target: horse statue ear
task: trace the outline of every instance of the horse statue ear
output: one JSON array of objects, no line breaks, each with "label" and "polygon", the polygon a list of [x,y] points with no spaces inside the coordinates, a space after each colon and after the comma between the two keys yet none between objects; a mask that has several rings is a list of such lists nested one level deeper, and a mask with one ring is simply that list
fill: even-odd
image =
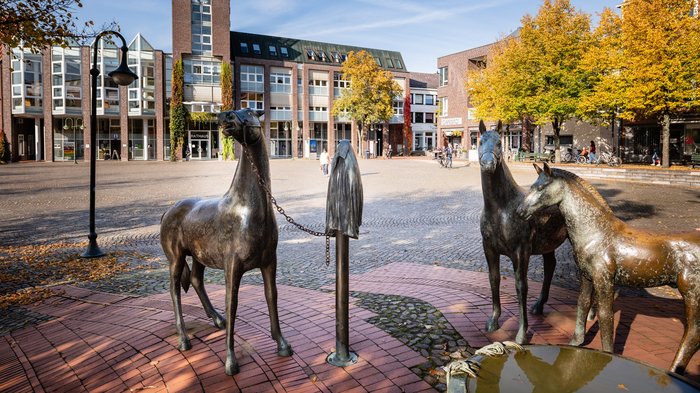
[{"label": "horse statue ear", "polygon": [[546,162],[542,164],[544,165],[544,171],[546,174],[547,175],[551,177],[552,175],[552,171],[548,164]]},{"label": "horse statue ear", "polygon": [[542,170],[537,164],[533,163],[533,165],[538,175],[542,172]]},{"label": "horse statue ear", "polygon": [[262,110],[254,110],[254,114],[259,118],[265,114],[266,113]]},{"label": "horse statue ear", "polygon": [[486,132],[486,128],[484,123],[483,120],[480,120],[479,124],[479,128],[480,134],[482,134]]}]

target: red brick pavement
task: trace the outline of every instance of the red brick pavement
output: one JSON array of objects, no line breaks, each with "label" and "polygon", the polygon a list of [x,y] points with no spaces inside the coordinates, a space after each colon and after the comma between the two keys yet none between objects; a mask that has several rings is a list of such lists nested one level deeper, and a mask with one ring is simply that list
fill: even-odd
[{"label": "red brick pavement", "polygon": [[[27,308],[56,318],[49,321],[17,330],[0,337],[0,391],[24,392],[37,391],[159,391],[326,392],[405,392],[430,391],[430,387],[409,370],[424,361],[420,355],[366,321],[374,313],[351,305],[351,346],[361,357],[357,364],[344,369],[327,365],[324,360],[335,344],[334,294],[279,285],[279,305],[282,331],[296,353],[290,358],[277,357],[275,343],[270,337],[268,316],[262,287],[244,284],[241,289],[239,311],[236,323],[236,355],[241,367],[241,373],[232,378],[224,374],[225,343],[224,332],[212,326],[193,291],[182,298],[188,332],[192,338],[192,350],[185,352],[178,351],[170,298],[167,293],[140,298],[103,293],[67,286],[63,294]],[[394,263],[351,279],[351,290],[416,297],[430,303],[439,309],[472,346],[512,338],[517,328],[517,313],[512,280],[502,281],[503,315],[501,321],[502,329],[492,334],[484,333],[483,328],[490,309],[487,274],[423,265]],[[682,304],[677,300],[654,298],[619,298],[616,303],[616,352],[662,368],[669,367],[682,333]],[[576,293],[553,286],[545,317],[529,316],[533,343],[565,344],[572,331]],[[216,307],[223,309],[224,287],[210,284],[209,293]],[[694,379],[700,379],[700,355],[696,355],[688,370]],[[538,294],[539,284],[531,281],[530,294]],[[596,333],[589,346],[599,348],[599,338]]]}]

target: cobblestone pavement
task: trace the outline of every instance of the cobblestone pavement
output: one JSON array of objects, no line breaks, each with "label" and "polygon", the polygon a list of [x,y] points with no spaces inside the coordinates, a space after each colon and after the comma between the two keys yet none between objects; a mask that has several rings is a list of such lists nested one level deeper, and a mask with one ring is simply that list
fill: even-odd
[{"label": "cobblestone pavement", "polygon": [[[363,222],[359,240],[351,240],[351,273],[357,276],[395,262],[440,266],[478,272],[487,270],[481,244],[479,217],[483,202],[478,165],[456,160],[454,169],[444,169],[430,159],[360,160],[365,199]],[[168,286],[167,267],[159,243],[159,219],[166,209],[180,199],[191,197],[217,197],[227,190],[236,167],[236,162],[191,162],[178,163],[160,162],[99,162],[97,166],[97,223],[98,241],[103,250],[134,250],[160,258],[160,267],[134,271],[104,281],[81,285],[91,289],[128,295],[145,296],[164,292]],[[86,237],[88,224],[88,190],[89,168],[87,164],[32,163],[0,166],[0,245],[48,244],[62,240],[81,240]],[[659,231],[691,230],[700,227],[700,189],[598,180],[592,180],[593,184],[608,201],[618,216],[636,227]],[[410,298],[356,293],[357,305],[377,312],[384,303],[386,309],[371,321],[418,352],[427,351],[437,365],[445,350],[469,351],[469,346],[459,340],[450,324],[429,304]],[[272,191],[277,200],[294,219],[316,230],[324,229],[327,178],[322,177],[317,162],[302,160],[271,160]],[[334,282],[334,266],[325,267],[324,239],[312,237],[295,229],[279,216],[278,284],[320,291]],[[403,337],[397,323],[409,309],[417,308],[423,324],[433,326],[438,319],[441,332],[434,339],[411,343]],[[558,249],[554,285],[577,290],[578,280],[570,246],[568,242]],[[21,309],[10,309],[1,312],[0,333],[25,325],[46,321],[46,315]],[[535,173],[531,167],[519,165],[511,168],[516,181],[525,186],[534,181]],[[542,280],[542,261],[540,257],[532,257],[529,275],[535,281]],[[223,283],[223,275],[217,271],[207,270],[205,276],[208,282]],[[253,271],[245,275],[245,283],[258,284],[261,280],[259,272]],[[501,262],[502,275],[512,276],[512,264],[504,257]],[[436,378],[421,373],[425,381],[438,388],[444,388]],[[629,291],[622,294],[645,295],[643,291]],[[675,297],[676,292],[655,292]]]}]

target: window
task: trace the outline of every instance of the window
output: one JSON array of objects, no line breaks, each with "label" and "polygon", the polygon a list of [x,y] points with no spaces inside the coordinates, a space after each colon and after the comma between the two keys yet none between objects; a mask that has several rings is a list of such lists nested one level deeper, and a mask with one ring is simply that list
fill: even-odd
[{"label": "window", "polygon": [[291,122],[272,122],[270,125],[270,143],[271,149],[270,154],[274,157],[291,157]]},{"label": "window", "polygon": [[264,92],[264,70],[262,66],[258,66],[242,65],[240,69],[241,91],[258,92]]},{"label": "window", "polygon": [[323,51],[319,51],[320,59],[325,62],[329,61],[328,57],[327,57],[325,52]]},{"label": "window", "polygon": [[199,55],[211,55],[212,51],[212,29],[211,21],[212,17],[210,1],[206,0],[194,0],[192,3],[192,23],[191,27],[192,47],[192,54]]},{"label": "window", "polygon": [[334,123],[335,131],[335,139],[336,143],[339,143],[339,141],[344,139],[347,140],[351,140],[351,123]]},{"label": "window", "polygon": [[244,54],[248,54],[249,52],[249,48],[247,43],[240,42],[241,53]]},{"label": "window", "polygon": [[280,52],[282,56],[283,57],[288,58],[289,56],[288,48],[283,46],[284,47],[280,47]]},{"label": "window", "polygon": [[382,63],[380,58],[378,57],[374,57],[375,60],[377,64],[381,67],[382,67]]},{"label": "window", "polygon": [[278,56],[276,46],[273,45],[269,45],[268,48],[268,50],[271,56]]},{"label": "window", "polygon": [[422,112],[414,112],[413,115],[414,115],[414,119],[413,122],[416,123],[424,123],[424,113]]},{"label": "window", "polygon": [[386,60],[387,64],[387,67],[390,68],[394,68],[394,64],[392,60],[387,58]]},{"label": "window", "polygon": [[198,84],[220,84],[220,70],[221,64],[217,61],[208,61],[192,59],[185,59],[183,62],[183,67],[185,83]]},{"label": "window", "polygon": [[312,121],[328,121],[328,108],[319,106],[313,107],[315,106],[310,106],[309,109],[309,120]]},{"label": "window", "polygon": [[81,107],[81,60],[79,48],[66,48],[54,47],[52,50],[52,71],[53,111],[64,112],[71,108],[78,111]]},{"label": "window", "polygon": [[273,93],[291,93],[291,70],[287,72],[270,72],[270,91]]},{"label": "window", "polygon": [[344,89],[350,87],[350,81],[342,79],[343,77],[342,73],[338,72],[334,72],[334,79],[333,83],[334,89],[334,96],[337,97],[341,96],[343,88]]},{"label": "window", "polygon": [[443,67],[439,68],[439,86],[446,86],[448,83],[448,67]]},{"label": "window", "polygon": [[[559,140],[560,138],[560,146],[563,145],[573,145],[573,135],[560,135]],[[552,135],[547,135],[546,138],[546,145],[554,145],[554,136]]]},{"label": "window", "polygon": [[449,108],[448,103],[448,99],[447,97],[443,97],[442,99],[441,97],[442,109],[441,116],[443,116],[443,117],[448,115],[448,110]]},{"label": "window", "polygon": [[435,96],[433,95],[427,95],[429,94],[425,95],[425,105],[435,105]]},{"label": "window", "polygon": [[260,55],[261,53],[261,49],[259,44],[254,43],[252,46],[253,48],[253,53],[257,55]]},{"label": "window", "polygon": [[249,108],[259,110],[264,110],[263,94],[259,93],[247,93],[245,92],[241,94],[241,109]]},{"label": "window", "polygon": [[396,66],[396,68],[401,69],[403,68],[402,65],[401,61],[398,59],[394,59],[394,62]]},{"label": "window", "polygon": [[277,107],[270,107],[270,117],[272,121],[283,120],[291,120],[292,116],[291,107],[283,107],[279,106]]},{"label": "window", "polygon": [[423,103],[423,94],[414,94],[414,99],[413,103],[417,105],[422,105]]},{"label": "window", "polygon": [[434,113],[430,112],[426,112],[425,115],[425,123],[434,123]]},{"label": "window", "polygon": [[326,80],[314,79],[309,79],[309,95],[323,95],[328,96],[328,83]]},{"label": "window", "polygon": [[318,59],[318,57],[316,53],[313,49],[307,49],[306,54],[307,52],[307,59],[310,60],[317,61]]},{"label": "window", "polygon": [[332,58],[335,63],[340,63],[342,62],[342,58],[340,54],[341,53],[336,52],[332,52],[331,55]]},{"label": "window", "polygon": [[15,51],[13,55],[17,58],[12,61],[12,92],[13,112],[22,113],[26,111],[41,111],[42,103],[42,71],[41,56],[37,54],[24,53]]},{"label": "window", "polygon": [[400,97],[393,101],[393,111],[395,116],[402,116],[404,112],[404,108],[403,101]]}]

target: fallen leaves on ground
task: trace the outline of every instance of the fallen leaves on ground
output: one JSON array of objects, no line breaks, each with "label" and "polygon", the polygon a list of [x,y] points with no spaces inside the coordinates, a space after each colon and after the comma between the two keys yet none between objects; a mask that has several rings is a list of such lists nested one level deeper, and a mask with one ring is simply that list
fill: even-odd
[{"label": "fallen leaves on ground", "polygon": [[33,245],[0,247],[0,309],[15,305],[30,304],[57,294],[51,290],[51,286],[81,282],[98,281],[129,270],[146,267],[141,263],[130,263],[134,261],[149,261],[153,259],[135,252],[116,251],[102,257],[89,259],[81,258],[80,254],[87,246],[87,242],[72,243],[63,242],[45,245]]}]

